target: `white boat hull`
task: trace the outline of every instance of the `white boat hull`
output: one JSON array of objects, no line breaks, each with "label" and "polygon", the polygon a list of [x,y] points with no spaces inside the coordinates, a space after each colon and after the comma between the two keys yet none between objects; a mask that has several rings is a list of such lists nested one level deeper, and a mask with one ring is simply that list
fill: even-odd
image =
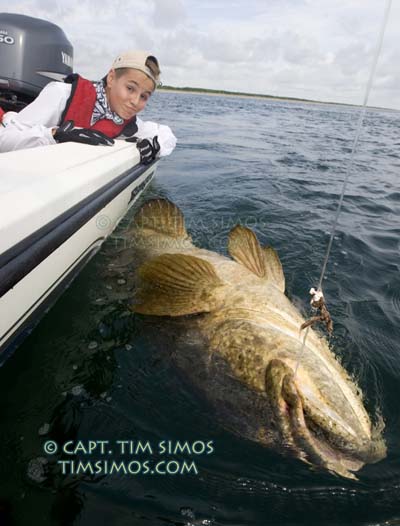
[{"label": "white boat hull", "polygon": [[146,167],[140,164],[136,148],[121,141],[112,147],[96,147],[69,144],[39,148],[0,155],[0,362],[1,364],[29,332],[99,248],[150,182],[155,173],[156,163]]}]

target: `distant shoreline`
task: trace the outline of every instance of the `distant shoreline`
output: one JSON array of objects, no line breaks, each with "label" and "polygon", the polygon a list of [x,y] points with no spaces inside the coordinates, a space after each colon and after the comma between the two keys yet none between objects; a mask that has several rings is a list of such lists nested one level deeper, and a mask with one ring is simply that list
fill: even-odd
[{"label": "distant shoreline", "polygon": [[[236,92],[228,91],[186,87],[182,88],[164,85],[157,89],[160,91],[185,94],[192,94],[216,96],[222,96],[242,98],[248,98],[295,103],[330,105],[343,106],[356,108],[360,108],[362,106],[353,104],[327,101],[321,101],[309,99],[304,99],[292,97],[288,97],[248,93]],[[399,110],[391,108],[367,106],[368,109],[372,109],[398,112]]]},{"label": "distant shoreline", "polygon": [[228,91],[186,87],[182,88],[170,86],[161,86],[159,90],[178,93],[182,93],[219,96],[223,96],[245,98],[249,98],[262,99],[282,101],[295,102],[315,103],[328,104],[337,104],[332,102],[322,102],[314,100],[288,97],[283,97],[268,95]]}]

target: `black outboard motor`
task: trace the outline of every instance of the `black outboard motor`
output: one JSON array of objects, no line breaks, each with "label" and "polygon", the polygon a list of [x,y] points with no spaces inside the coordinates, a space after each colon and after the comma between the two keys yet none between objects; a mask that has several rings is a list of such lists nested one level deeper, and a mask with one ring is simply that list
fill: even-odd
[{"label": "black outboard motor", "polygon": [[47,21],[23,15],[8,13],[0,13],[0,106],[5,111],[18,111],[34,100],[45,85],[54,80],[61,81],[73,71],[73,47],[60,27]]}]

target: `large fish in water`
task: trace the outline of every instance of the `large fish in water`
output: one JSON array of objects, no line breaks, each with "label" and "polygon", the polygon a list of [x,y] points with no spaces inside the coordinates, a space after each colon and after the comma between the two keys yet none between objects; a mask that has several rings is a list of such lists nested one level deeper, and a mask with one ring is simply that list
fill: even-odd
[{"label": "large fish in water", "polygon": [[[365,464],[377,462],[386,456],[386,448],[382,435],[382,425],[374,427],[364,406],[360,390],[331,352],[325,339],[310,328],[298,369],[295,373],[298,354],[304,339],[299,327],[306,321],[285,295],[285,279],[277,253],[270,247],[262,247],[251,230],[239,225],[229,233],[228,250],[232,259],[194,246],[186,230],[183,215],[174,204],[164,199],[155,199],[145,203],[135,216],[129,233],[137,266],[135,273],[137,292],[132,308],[136,313],[180,319],[174,330],[183,333],[186,344],[176,350],[176,358],[185,375],[198,386],[213,405],[225,425],[238,434],[296,457],[306,462],[347,478],[356,478],[354,474]],[[202,342],[195,356],[189,344],[197,338]]]}]

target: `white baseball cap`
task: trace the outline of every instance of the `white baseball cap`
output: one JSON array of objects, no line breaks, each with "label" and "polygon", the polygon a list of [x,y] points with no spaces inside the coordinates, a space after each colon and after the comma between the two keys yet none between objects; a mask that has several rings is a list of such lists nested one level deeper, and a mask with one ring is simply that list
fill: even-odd
[{"label": "white baseball cap", "polygon": [[160,83],[159,76],[156,72],[151,70],[146,63],[149,58],[156,64],[159,70],[158,61],[155,56],[148,52],[135,50],[131,50],[120,54],[116,58],[112,64],[112,69],[129,68],[136,69],[141,71],[147,75],[154,83],[156,88]]}]

